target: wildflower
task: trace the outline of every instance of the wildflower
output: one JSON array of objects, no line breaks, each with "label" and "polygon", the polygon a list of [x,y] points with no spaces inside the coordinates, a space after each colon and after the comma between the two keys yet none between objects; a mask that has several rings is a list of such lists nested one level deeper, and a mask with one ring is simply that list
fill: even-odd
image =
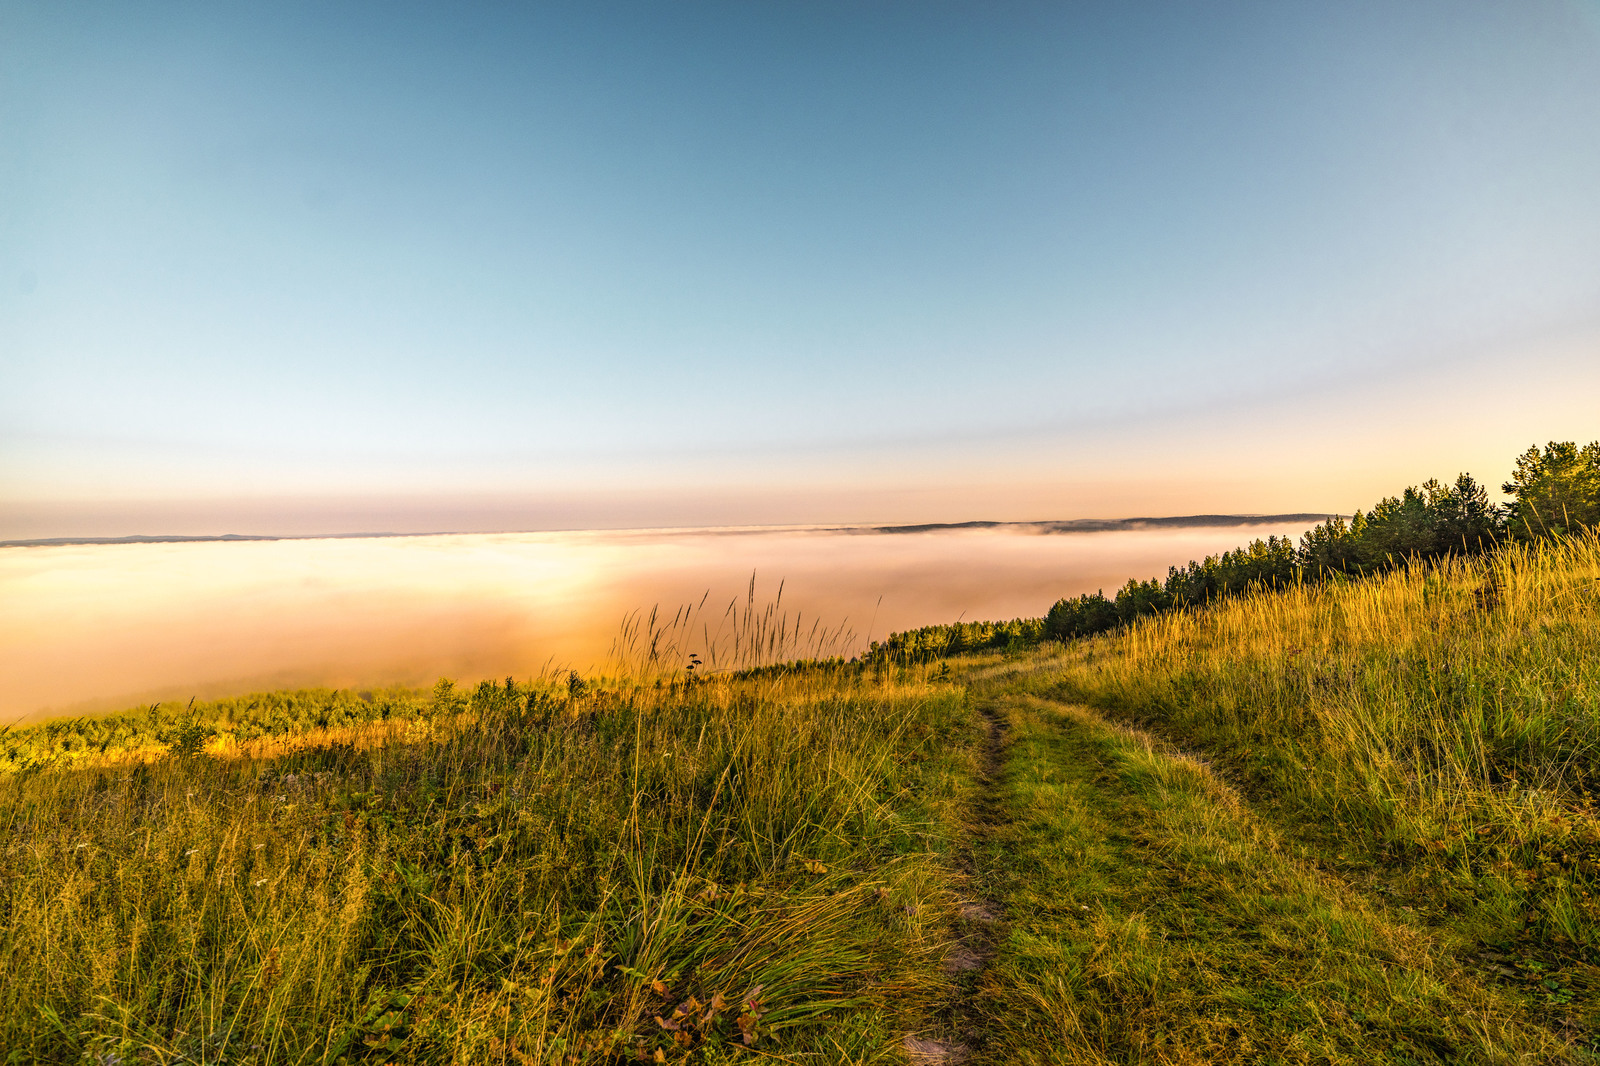
[{"label": "wildflower", "polygon": [[742,1042],[747,1046],[753,1044],[759,1035],[758,1024],[765,1012],[761,1001],[757,998],[763,986],[757,985],[744,997],[743,1011],[736,1020],[736,1024],[741,1034]]}]

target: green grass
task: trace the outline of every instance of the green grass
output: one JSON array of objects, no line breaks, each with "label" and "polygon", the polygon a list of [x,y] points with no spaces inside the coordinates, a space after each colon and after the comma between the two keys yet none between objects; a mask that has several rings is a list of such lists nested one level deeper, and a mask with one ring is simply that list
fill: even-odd
[{"label": "green grass", "polygon": [[1560,1061],[1567,1041],[1546,1029],[1525,1003],[1477,980],[1454,961],[1446,947],[1395,907],[1372,900],[1319,868],[1314,856],[1287,843],[1204,764],[1083,709],[1022,697],[1000,697],[1012,739],[1001,795],[1010,817],[985,848],[985,866],[1009,910],[1010,931],[979,995],[988,1020],[985,1061],[1043,1063],[1471,1063]]},{"label": "green grass", "polygon": [[[1600,543],[1593,535],[1509,549],[1479,560],[1400,570],[1372,580],[1251,594],[1204,610],[1151,618],[1119,634],[1025,656],[971,675],[973,690],[1014,716],[1013,746],[989,861],[997,892],[1015,909],[1017,927],[994,971],[996,1061],[1544,1061],[1593,1057],[1600,1038],[1600,815],[1594,805],[1600,722]],[[1072,1052],[1020,1051],[1038,1024]]]},{"label": "green grass", "polygon": [[901,1034],[915,1025],[948,984],[938,970],[953,904],[948,850],[971,774],[976,728],[959,690],[906,675],[895,681],[841,670],[798,676],[570,693],[504,688],[445,713],[207,755],[82,759],[0,776],[0,1043],[12,1062],[390,1062],[522,1063],[649,1059],[715,1061],[777,1052],[790,1061],[872,1061],[896,1055]]},{"label": "green grass", "polygon": [[[267,692],[196,703],[160,703],[120,714],[57,719],[19,728],[0,729],[0,772],[25,770],[39,765],[78,762],[104,763],[106,756],[157,757],[177,747],[203,747],[220,753],[259,741],[298,738],[300,743],[377,723],[400,724],[465,709],[471,702],[445,684],[432,693],[401,688],[354,691],[319,689]],[[494,697],[491,686],[473,695],[480,701]],[[542,693],[556,693],[557,685],[537,685]]]},{"label": "green grass", "polygon": [[[774,662],[800,630],[745,609],[733,672],[666,684],[560,679],[455,692],[292,693],[12,732],[0,774],[0,1046],[13,1062],[211,1063],[905,1062],[907,1033],[937,1033],[991,1063],[1592,1063],[1600,1035],[1600,539],[1585,535],[1351,581],[1239,595],[1208,608],[1150,617],[1113,636],[919,665]],[[707,626],[693,618],[636,630],[653,661],[677,660]],[[941,967],[959,933],[998,950],[982,973],[950,976]],[[983,716],[1004,723],[1004,756],[990,775]],[[1004,916],[995,928],[960,907],[977,896]]]},{"label": "green grass", "polygon": [[1367,878],[1486,947],[1537,952],[1586,981],[1600,956],[1600,822],[1594,803],[1600,748],[1600,541],[1591,536],[1532,548],[1516,547],[1479,561],[1415,569],[1360,583],[1255,596],[1208,611],[1153,620],[1118,638],[1088,642],[1032,672],[1022,686],[1037,694],[1086,703],[1208,755],[1298,838],[1315,843],[1342,871]]}]

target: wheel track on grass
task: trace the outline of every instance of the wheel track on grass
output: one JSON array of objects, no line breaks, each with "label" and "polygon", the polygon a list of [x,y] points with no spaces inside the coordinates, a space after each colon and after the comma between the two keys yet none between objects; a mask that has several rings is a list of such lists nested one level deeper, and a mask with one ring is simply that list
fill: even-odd
[{"label": "wheel track on grass", "polygon": [[[1447,920],[1405,904],[1376,866],[1365,874],[1343,868],[1324,853],[1325,842],[1306,838],[1306,831],[1285,818],[1262,789],[1226,761],[1185,747],[1181,740],[1153,718],[1096,707],[1082,700],[1032,695],[1032,699],[1057,707],[1082,707],[1110,727],[1149,738],[1161,753],[1196,763],[1260,823],[1276,835],[1287,853],[1295,854],[1301,863],[1364,904],[1429,936],[1444,935]],[[1491,945],[1480,943],[1472,949],[1451,953],[1459,967],[1482,981],[1513,992],[1525,993],[1529,980],[1504,964],[1513,959]],[[1600,1047],[1595,1025],[1584,1025],[1570,1012],[1560,1011],[1551,1028],[1599,1059],[1593,1049]]]},{"label": "wheel track on grass", "polygon": [[[955,993],[939,1014],[935,1032],[907,1034],[902,1044],[913,1066],[958,1066],[980,1049],[981,1035],[974,995],[983,973],[996,954],[1004,929],[1004,908],[998,900],[964,892],[958,903],[958,937],[947,952],[941,969],[955,981]],[[974,707],[982,721],[984,740],[972,813],[971,833],[954,856],[959,879],[964,888],[972,887],[979,874],[975,854],[977,846],[990,835],[997,819],[1002,817],[999,783],[1003,760],[1004,722],[994,702],[986,697],[975,701]],[[970,687],[967,699],[974,699]]]},{"label": "wheel track on grass", "polygon": [[[1318,848],[1301,839],[1298,829],[1280,819],[1272,803],[1225,765],[1202,751],[1191,750],[1153,720],[1094,707],[1084,701],[1029,693],[1012,697],[1031,704],[1086,717],[1111,730],[1147,744],[1153,752],[1169,760],[1189,763],[1201,771],[1242,821],[1253,822],[1272,841],[1271,848],[1305,871],[1308,882],[1320,882],[1330,895],[1361,906],[1433,942],[1448,932],[1396,899],[1382,898],[1382,883],[1350,873],[1328,859]],[[1503,968],[1485,964],[1490,956],[1439,949],[1438,958],[1465,978],[1500,987],[1514,994],[1522,990],[1504,979]],[[1549,1032],[1569,1042],[1569,1051],[1590,1044],[1590,1032],[1566,1016],[1549,1019]]]},{"label": "wheel track on grass", "polygon": [[1245,822],[1253,822],[1277,843],[1271,846],[1296,865],[1306,866],[1307,880],[1321,882],[1331,899],[1347,899],[1398,919],[1389,900],[1378,901],[1356,881],[1287,846],[1292,837],[1231,774],[1202,752],[1191,751],[1151,723],[1096,711],[1081,702],[1005,690],[1006,675],[1018,672],[1013,665],[974,673],[966,695],[982,722],[985,735],[976,788],[971,807],[970,832],[954,856],[958,882],[970,892],[960,902],[957,936],[944,959],[944,971],[953,978],[953,993],[928,1031],[906,1036],[902,1050],[915,1066],[955,1066],[976,1057],[986,1061],[1005,1051],[1006,1038],[986,1031],[978,996],[988,969],[1008,928],[1003,903],[982,893],[977,858],[983,847],[1010,819],[1000,788],[1007,728],[1004,708],[1015,700],[1086,714],[1103,726],[1145,743],[1156,755],[1195,766]]}]

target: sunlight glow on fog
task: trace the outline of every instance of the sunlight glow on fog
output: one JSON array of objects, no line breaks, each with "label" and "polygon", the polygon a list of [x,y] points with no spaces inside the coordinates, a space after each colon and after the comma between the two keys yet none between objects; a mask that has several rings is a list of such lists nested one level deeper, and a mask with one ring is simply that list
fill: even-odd
[{"label": "sunlight glow on fog", "polygon": [[121,708],[145,701],[209,697],[283,686],[427,684],[443,674],[463,680],[531,675],[551,665],[590,668],[605,659],[625,613],[660,603],[670,612],[707,594],[711,617],[744,592],[755,570],[758,602],[771,599],[783,579],[783,611],[854,629],[858,647],[893,630],[933,623],[1040,615],[1060,596],[1116,586],[1271,533],[1298,535],[1304,527],[1251,526],[1105,533],[1040,534],[1004,529],[872,534],[811,529],[591,532],[0,549],[0,716],[9,721],[50,709],[57,712]]}]

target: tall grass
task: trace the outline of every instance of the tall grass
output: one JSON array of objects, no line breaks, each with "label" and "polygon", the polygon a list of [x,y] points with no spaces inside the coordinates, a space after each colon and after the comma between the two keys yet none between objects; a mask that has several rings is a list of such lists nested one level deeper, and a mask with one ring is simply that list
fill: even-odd
[{"label": "tall grass", "polygon": [[359,1062],[545,1063],[626,1059],[719,1061],[739,1048],[868,1061],[882,1057],[946,981],[937,969],[951,904],[944,851],[971,769],[976,728],[957,691],[908,672],[890,680],[845,670],[659,685],[481,686],[469,701],[443,687],[433,714],[345,727],[308,745],[285,738],[156,759],[55,762],[0,776],[0,1043],[12,1061]]},{"label": "tall grass", "polygon": [[1529,943],[1572,959],[1600,961],[1600,822],[1594,804],[1600,731],[1600,539],[1592,534],[1512,547],[1482,558],[1414,566],[1372,579],[1252,594],[1205,609],[1149,618],[1120,635],[1076,644],[1028,683],[1036,690],[1079,700],[1133,718],[1218,759],[1306,835],[1323,837],[1333,861],[1370,869],[1392,890],[1449,918],[1480,943]]},{"label": "tall grass", "polygon": [[843,660],[843,655],[855,644],[855,636],[846,619],[834,624],[798,613],[792,618],[782,608],[783,582],[779,583],[775,597],[769,603],[757,601],[756,576],[752,574],[744,601],[732,600],[718,613],[707,612],[708,592],[699,603],[679,606],[669,618],[657,605],[648,612],[633,612],[624,618],[610,655],[613,670],[621,676],[654,678],[672,672],[759,671],[799,660],[818,661]]},{"label": "tall grass", "polygon": [[1419,1063],[1548,1064],[1586,1061],[1555,1013],[1483,972],[1476,960],[1453,958],[1451,938],[1418,927],[1411,913],[1324,868],[1315,849],[1297,848],[1205,764],[1140,731],[1108,722],[1089,708],[1025,697],[979,680],[973,690],[1009,722],[1009,757],[1000,791],[1007,817],[983,846],[980,864],[1006,898],[1007,936],[977,998],[987,1023],[984,1062],[1098,1066],[1108,1063],[1217,1064],[1299,1063],[1413,1066]]}]

